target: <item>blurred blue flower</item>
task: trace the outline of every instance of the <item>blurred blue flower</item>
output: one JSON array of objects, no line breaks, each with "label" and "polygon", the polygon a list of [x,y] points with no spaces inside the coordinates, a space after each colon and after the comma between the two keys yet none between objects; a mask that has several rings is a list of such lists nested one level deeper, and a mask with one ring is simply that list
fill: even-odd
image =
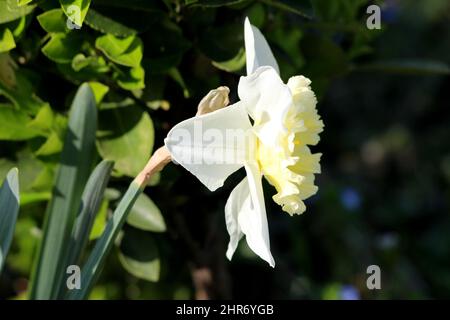
[{"label": "blurred blue flower", "polygon": [[341,192],[340,197],[342,205],[348,210],[353,211],[358,210],[361,204],[361,198],[359,192],[353,188],[349,187],[347,187]]},{"label": "blurred blue flower", "polygon": [[340,292],[340,298],[343,300],[358,300],[360,299],[360,295],[358,289],[352,285],[342,285]]},{"label": "blurred blue flower", "polygon": [[383,4],[381,8],[381,17],[383,22],[386,23],[392,23],[396,21],[399,14],[399,6],[397,1],[395,0],[386,0]]}]

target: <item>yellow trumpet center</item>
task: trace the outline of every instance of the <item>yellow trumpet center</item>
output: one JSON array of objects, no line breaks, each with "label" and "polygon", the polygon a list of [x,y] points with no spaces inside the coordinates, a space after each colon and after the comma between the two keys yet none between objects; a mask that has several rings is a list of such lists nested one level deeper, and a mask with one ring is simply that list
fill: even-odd
[{"label": "yellow trumpet center", "polygon": [[320,139],[319,135],[324,126],[317,112],[316,106],[317,100],[310,86],[310,80],[302,76],[297,76],[290,79],[287,84],[292,94],[293,102],[288,111],[284,120],[284,126],[288,132],[281,134],[280,145],[276,148],[266,145],[262,141],[258,141],[256,152],[257,161],[264,176],[277,189],[277,194],[273,196],[274,201],[282,206],[283,210],[292,215],[303,213],[306,208],[303,200],[315,194],[318,189],[314,184],[314,174],[320,173],[320,160],[321,154],[312,154],[308,145],[316,145]]}]

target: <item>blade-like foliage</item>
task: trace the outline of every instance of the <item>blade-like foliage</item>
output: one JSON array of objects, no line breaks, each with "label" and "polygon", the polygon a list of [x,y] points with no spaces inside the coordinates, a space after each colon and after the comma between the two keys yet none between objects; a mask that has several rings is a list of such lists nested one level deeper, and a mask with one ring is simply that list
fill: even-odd
[{"label": "blade-like foliage", "polygon": [[70,291],[68,295],[68,299],[80,300],[87,298],[101,271],[108,254],[112,247],[128,215],[136,200],[142,191],[141,187],[136,183],[132,182],[127,191],[121,200],[113,215],[108,222],[102,235],[98,240],[86,263],[82,268],[81,283],[81,289]]},{"label": "blade-like foliage", "polygon": [[[94,223],[95,218],[98,212],[103,199],[104,193],[110,177],[114,162],[104,160],[98,165],[91,175],[84,190],[80,209],[74,225],[67,254],[65,266],[78,264],[83,251],[89,239],[90,232]],[[61,286],[60,288],[61,292],[60,294],[62,297],[65,287]]]},{"label": "blade-like foliage", "polygon": [[0,274],[6,258],[12,239],[19,209],[19,191],[18,170],[15,168],[10,170],[0,189]]},{"label": "blade-like foliage", "polygon": [[80,199],[94,161],[95,153],[95,138],[97,123],[97,112],[94,95],[88,84],[83,84],[78,91],[72,104],[67,133],[51,201],[47,210],[43,237],[32,283],[31,298],[36,299],[56,299],[59,291],[59,287],[65,274],[66,268],[65,262],[73,225],[81,203]]}]

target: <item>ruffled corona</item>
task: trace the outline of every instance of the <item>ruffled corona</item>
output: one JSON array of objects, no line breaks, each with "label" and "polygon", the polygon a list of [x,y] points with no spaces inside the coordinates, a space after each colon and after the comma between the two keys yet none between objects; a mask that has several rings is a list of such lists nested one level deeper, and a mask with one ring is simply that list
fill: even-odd
[{"label": "ruffled corona", "polygon": [[320,140],[319,135],[324,126],[317,112],[316,106],[317,100],[310,86],[311,81],[303,76],[297,76],[290,79],[287,84],[292,96],[292,103],[286,113],[284,121],[285,133],[273,133],[279,135],[279,146],[275,148],[258,140],[257,157],[261,171],[269,182],[276,188],[277,194],[273,196],[274,201],[281,206],[283,210],[291,215],[303,213],[306,209],[303,201],[317,192],[318,188],[314,184],[314,174],[320,173],[320,160],[321,154],[312,154],[308,145],[316,145]]}]

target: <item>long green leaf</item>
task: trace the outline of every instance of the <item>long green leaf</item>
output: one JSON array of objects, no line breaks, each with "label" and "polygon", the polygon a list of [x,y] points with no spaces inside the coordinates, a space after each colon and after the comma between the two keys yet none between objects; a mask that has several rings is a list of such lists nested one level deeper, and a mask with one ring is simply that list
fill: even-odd
[{"label": "long green leaf", "polygon": [[13,236],[17,218],[19,209],[19,191],[18,170],[15,168],[10,170],[3,184],[0,189],[0,274],[4,264]]},{"label": "long green leaf", "polygon": [[[78,264],[83,250],[87,244],[94,221],[103,199],[105,190],[108,183],[114,162],[104,160],[98,165],[89,178],[83,193],[80,210],[75,222],[70,241],[69,249],[67,250],[68,254],[65,265],[68,266]],[[65,287],[61,285],[60,290],[60,297],[63,294]]]},{"label": "long green leaf", "polygon": [[81,280],[81,289],[69,291],[68,299],[75,300],[81,300],[87,298],[101,271],[108,254],[113,246],[116,239],[128,215],[136,200],[142,191],[141,187],[136,183],[132,182],[127,191],[121,200],[113,215],[108,222],[106,227],[101,237],[97,241],[95,246],[86,263],[82,269]]},{"label": "long green leaf", "polygon": [[37,299],[53,299],[57,297],[59,286],[66,272],[65,260],[72,230],[76,216],[79,211],[81,196],[94,161],[95,153],[95,135],[97,123],[97,112],[94,95],[88,84],[83,84],[78,91],[72,105],[66,137],[52,198],[49,204],[46,216],[43,240],[41,244],[40,253],[35,270],[30,298]]}]

